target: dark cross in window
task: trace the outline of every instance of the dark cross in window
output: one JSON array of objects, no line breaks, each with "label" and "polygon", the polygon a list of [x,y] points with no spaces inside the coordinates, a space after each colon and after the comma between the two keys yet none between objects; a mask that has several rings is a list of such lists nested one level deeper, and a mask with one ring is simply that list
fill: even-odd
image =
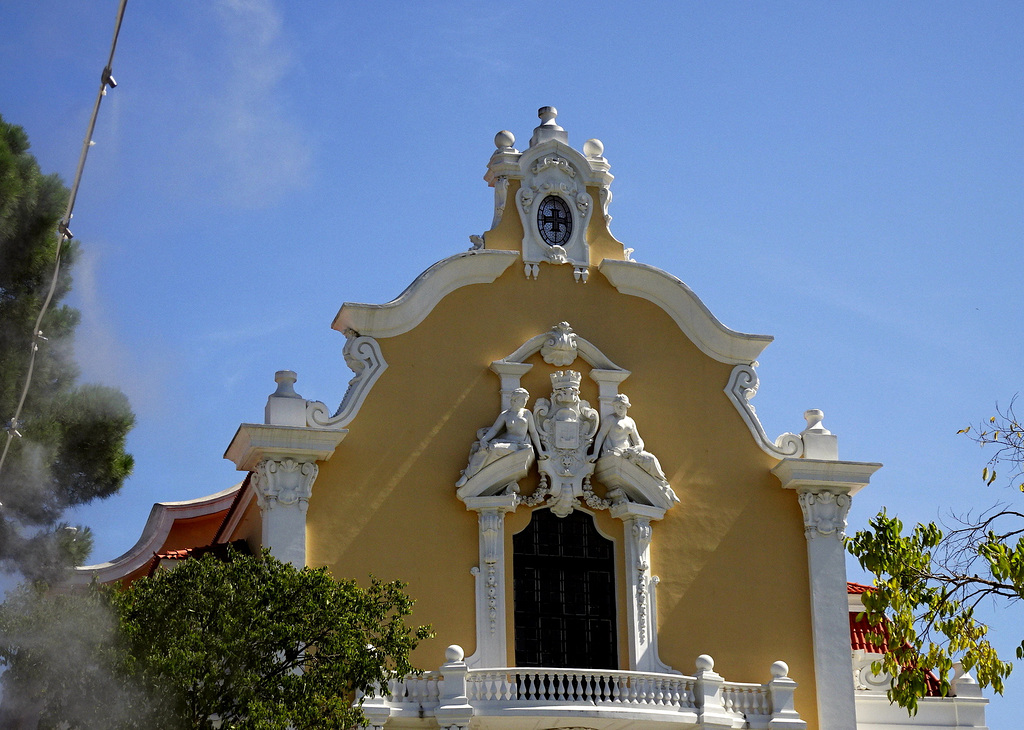
[{"label": "dark cross in window", "polygon": [[568,241],[571,233],[572,223],[568,206],[560,196],[549,195],[541,203],[538,214],[538,221],[541,237],[548,245],[559,245]]}]

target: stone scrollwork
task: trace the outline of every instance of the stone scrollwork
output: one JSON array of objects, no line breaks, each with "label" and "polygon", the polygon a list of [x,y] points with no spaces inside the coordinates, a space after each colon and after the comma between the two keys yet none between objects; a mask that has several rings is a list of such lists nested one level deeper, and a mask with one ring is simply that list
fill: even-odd
[{"label": "stone scrollwork", "polygon": [[851,503],[851,498],[847,493],[837,490],[820,489],[816,491],[807,490],[799,492],[799,502],[803,512],[805,528],[805,534],[808,539],[832,536],[840,540],[845,538],[846,519]]},{"label": "stone scrollwork", "polygon": [[777,458],[796,457],[803,456],[804,447],[802,438],[797,434],[786,432],[773,441],[769,439],[750,401],[756,394],[759,387],[759,380],[755,370],[756,362],[749,364],[737,364],[732,371],[725,392],[740,414],[759,446],[767,453]]},{"label": "stone scrollwork", "polygon": [[650,567],[646,559],[649,553],[652,536],[652,529],[648,520],[636,519],[633,523],[631,532],[637,547],[637,556],[635,568],[637,573],[636,586],[637,636],[641,644],[646,643],[648,631],[648,588]]},{"label": "stone scrollwork", "polygon": [[315,462],[297,461],[293,459],[264,459],[258,463],[253,473],[253,484],[258,503],[261,509],[265,511],[273,509],[277,506],[289,506],[298,505],[300,510],[306,511],[312,491],[312,487],[318,473],[318,467]]},{"label": "stone scrollwork", "polygon": [[373,337],[361,336],[351,330],[345,331],[347,341],[343,351],[345,362],[355,374],[349,382],[346,392],[337,411],[331,416],[326,405],[318,401],[308,402],[306,412],[307,426],[343,429],[352,421],[372,387],[387,368],[387,364],[382,355],[379,344]]},{"label": "stone scrollwork", "polygon": [[530,171],[535,175],[551,167],[557,168],[565,174],[572,178],[576,178],[576,171],[568,160],[556,155],[548,156],[536,161]]},{"label": "stone scrollwork", "polygon": [[553,326],[540,351],[544,361],[557,367],[564,367],[572,364],[577,357],[578,352],[577,337],[569,323],[564,321]]}]

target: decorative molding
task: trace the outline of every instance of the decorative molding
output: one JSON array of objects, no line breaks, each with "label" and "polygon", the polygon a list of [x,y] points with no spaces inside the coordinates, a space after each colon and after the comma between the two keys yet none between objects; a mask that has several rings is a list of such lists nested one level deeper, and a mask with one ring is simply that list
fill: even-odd
[{"label": "decorative molding", "polygon": [[[568,147],[555,139],[529,149],[521,158],[521,186],[515,198],[523,228],[522,253],[524,262],[531,264],[544,262],[554,264],[572,263],[577,269],[576,281],[584,281],[581,270],[589,266],[589,247],[586,236],[593,206],[592,196],[586,191],[586,183],[581,173],[590,167],[561,153],[560,147]],[[558,209],[562,231],[562,236],[554,240],[546,239],[540,225],[540,217],[549,208]]]},{"label": "decorative molding", "polygon": [[333,428],[329,429],[291,426],[277,426],[261,424],[241,424],[224,455],[226,459],[231,460],[239,471],[253,471],[258,463],[265,458],[291,458],[302,461],[325,461],[332,456],[336,448],[349,432],[344,429]]},{"label": "decorative molding", "polygon": [[307,402],[306,411],[306,421],[308,426],[327,428],[345,428],[355,417],[369,392],[388,366],[381,352],[380,345],[374,337],[357,335],[351,330],[346,330],[347,341],[343,351],[345,362],[355,374],[349,383],[340,405],[334,415],[329,415],[326,405],[320,401]]},{"label": "decorative molding", "polygon": [[315,462],[299,461],[289,458],[279,460],[273,459],[264,459],[257,464],[252,476],[252,485],[260,508],[265,512],[279,506],[289,507],[296,506],[303,512],[307,510],[313,484],[318,474],[318,467]]},{"label": "decorative molding", "polygon": [[739,333],[724,326],[707,308],[690,288],[677,278],[658,268],[632,261],[622,261],[605,258],[597,268],[621,293],[646,299],[663,309],[700,350],[717,361],[730,364],[749,364],[754,362],[767,345],[774,339],[770,336]]},{"label": "decorative molding", "polygon": [[504,516],[506,512],[514,512],[518,503],[517,495],[510,494],[494,497],[469,498],[465,500],[468,509],[476,511],[478,515],[479,564],[471,570],[475,583],[476,609],[476,653],[465,661],[468,666],[490,667],[507,665],[506,632],[506,614]]},{"label": "decorative molding", "polygon": [[754,407],[750,402],[756,394],[759,387],[759,380],[754,368],[755,364],[737,364],[733,369],[724,391],[734,405],[761,449],[775,458],[799,457],[803,456],[804,444],[800,435],[787,432],[781,435],[773,442],[769,440],[756,414]]},{"label": "decorative molding", "polygon": [[658,635],[655,587],[658,581],[650,572],[653,531],[651,524],[652,517],[648,511],[637,509],[638,505],[620,503],[612,514],[623,520],[624,524],[627,598],[627,616],[630,670],[679,674],[659,659],[658,652]]},{"label": "decorative molding", "polygon": [[569,366],[575,361],[578,352],[577,337],[568,322],[563,321],[553,326],[540,349],[543,360],[547,363],[559,367]]},{"label": "decorative molding", "polygon": [[845,538],[846,519],[852,502],[849,494],[841,490],[822,489],[814,491],[801,489],[798,499],[804,516],[805,536],[809,539],[832,536],[841,541]]},{"label": "decorative molding", "polygon": [[479,250],[460,253],[436,263],[425,271],[396,299],[385,304],[344,303],[334,321],[333,328],[342,332],[350,329],[355,333],[376,338],[396,336],[409,331],[425,319],[441,300],[450,293],[465,286],[493,282],[519,258],[518,252],[499,250]]},{"label": "decorative molding", "polygon": [[[543,353],[544,348],[551,340],[564,332],[572,337],[573,347],[579,357],[581,357],[593,368],[624,373],[626,377],[631,373],[617,365],[599,350],[594,344],[577,334],[567,322],[562,322],[553,326],[549,331],[532,337],[512,353],[503,358],[495,363],[523,363],[534,354],[540,351],[545,360],[553,364],[557,364],[547,360]],[[562,366],[570,365],[576,358]],[[492,370],[496,365],[492,364]]]},{"label": "decorative molding", "polygon": [[853,650],[852,659],[855,690],[860,691],[885,692],[890,688],[893,677],[885,671],[877,675],[871,668],[871,664],[875,662],[882,662],[883,654],[865,652],[861,649]]}]

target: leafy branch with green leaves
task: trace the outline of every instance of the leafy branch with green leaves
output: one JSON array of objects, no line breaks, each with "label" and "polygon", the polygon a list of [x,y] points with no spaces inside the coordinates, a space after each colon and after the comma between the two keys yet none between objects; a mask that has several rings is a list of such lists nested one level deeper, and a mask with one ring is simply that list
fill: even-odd
[{"label": "leafy branch with green leaves", "polygon": [[[1024,513],[1000,503],[986,511],[955,516],[945,532],[935,523],[916,524],[907,535],[902,522],[884,510],[869,522],[869,528],[848,539],[846,548],[874,578],[874,588],[862,595],[867,620],[875,630],[876,645],[885,648],[883,659],[871,667],[877,673],[886,672],[894,678],[888,693],[890,699],[916,714],[919,699],[927,695],[927,676],[930,671],[938,678],[941,695],[950,693],[954,662],[959,661],[965,671],[973,671],[979,683],[1001,694],[1014,664],[999,657],[988,637],[988,627],[975,614],[988,601],[1015,603],[1024,597]],[[1011,467],[1011,483],[1024,476],[1024,433],[1011,405],[1001,410],[984,425],[960,429],[983,447],[997,447],[981,475],[989,486],[996,480],[996,466],[1006,463]],[[1016,650],[1016,658],[1024,659],[1024,641]],[[1017,485],[1024,492],[1024,483]]]}]

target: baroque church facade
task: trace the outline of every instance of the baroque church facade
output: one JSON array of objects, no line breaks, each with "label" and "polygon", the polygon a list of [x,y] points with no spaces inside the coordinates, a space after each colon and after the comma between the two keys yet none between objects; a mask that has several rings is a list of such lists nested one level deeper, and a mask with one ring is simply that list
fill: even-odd
[{"label": "baroque church facade", "polygon": [[131,580],[200,549],[240,540],[299,566],[326,566],[337,576],[404,580],[416,602],[416,621],[433,625],[437,640],[418,647],[412,661],[433,671],[392,681],[389,696],[367,698],[363,708],[375,729],[440,728],[466,730],[765,728],[831,730],[984,727],[984,700],[970,675],[957,676],[954,697],[925,698],[915,718],[885,701],[886,678],[870,673],[871,647],[858,632],[859,592],[847,584],[843,538],[850,501],[881,465],[843,460],[820,411],[808,410],[802,431],[769,438],[750,403],[758,388],[757,359],[772,337],[735,332],[720,323],[684,283],[665,271],[636,261],[609,230],[612,174],[598,139],[574,150],[552,107],[544,107],[528,146],[521,152],[512,133],[499,131],[484,180],[494,189],[494,223],[468,250],[440,261],[418,277],[396,300],[383,304],[343,304],[332,326],[346,337],[345,360],[355,374],[338,408],[298,395],[295,372],[279,371],[261,424],[241,424],[225,454],[246,477],[240,485],[202,499],[156,504],[137,546],[113,561],[80,569],[82,580]]}]

